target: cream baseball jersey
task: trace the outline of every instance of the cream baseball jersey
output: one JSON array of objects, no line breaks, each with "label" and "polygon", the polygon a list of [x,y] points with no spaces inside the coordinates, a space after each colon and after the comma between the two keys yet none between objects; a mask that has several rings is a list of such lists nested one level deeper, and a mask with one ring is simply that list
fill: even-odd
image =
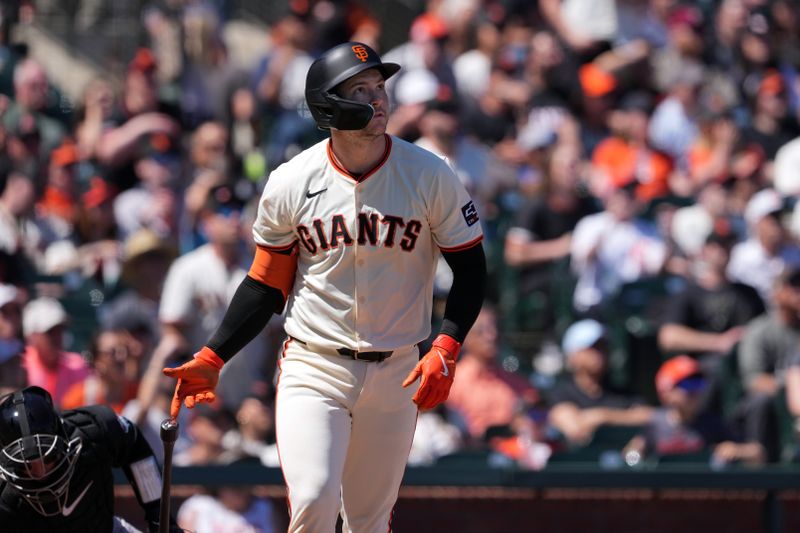
[{"label": "cream baseball jersey", "polygon": [[387,135],[386,149],[380,162],[373,170],[356,179],[336,163],[328,139],[316,144],[272,172],[262,195],[253,232],[257,245],[281,250],[297,244],[299,255],[294,285],[287,302],[285,328],[288,335],[327,348],[344,347],[359,351],[390,350],[420,342],[429,336],[434,272],[439,251],[456,251],[476,245],[482,238],[481,224],[472,200],[446,161],[417,146]]}]

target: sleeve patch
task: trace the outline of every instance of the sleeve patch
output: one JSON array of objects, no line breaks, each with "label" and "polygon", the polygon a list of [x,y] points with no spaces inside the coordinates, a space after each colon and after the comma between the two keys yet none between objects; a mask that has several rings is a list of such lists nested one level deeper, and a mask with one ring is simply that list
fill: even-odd
[{"label": "sleeve patch", "polygon": [[472,226],[479,221],[478,212],[472,200],[467,203],[461,209],[464,219],[468,226]]},{"label": "sleeve patch", "polygon": [[130,464],[130,467],[132,472],[143,503],[148,503],[159,499],[161,492],[161,476],[154,456],[150,456]]}]

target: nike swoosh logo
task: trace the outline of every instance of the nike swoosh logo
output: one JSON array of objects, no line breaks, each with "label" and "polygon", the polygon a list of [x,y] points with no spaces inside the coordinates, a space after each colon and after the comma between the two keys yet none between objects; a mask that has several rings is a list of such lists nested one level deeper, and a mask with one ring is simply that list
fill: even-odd
[{"label": "nike swoosh logo", "polygon": [[91,480],[90,482],[72,503],[71,505],[65,505],[62,511],[63,516],[66,517],[70,516],[91,486],[94,483]]},{"label": "nike swoosh logo", "polygon": [[445,360],[441,353],[437,351],[437,355],[439,356],[443,366],[442,374],[445,378],[449,376],[449,370],[448,368]]},{"label": "nike swoosh logo", "polygon": [[312,193],[310,191],[306,193],[306,197],[310,199],[326,191],[328,189],[326,188],[323,189]]}]

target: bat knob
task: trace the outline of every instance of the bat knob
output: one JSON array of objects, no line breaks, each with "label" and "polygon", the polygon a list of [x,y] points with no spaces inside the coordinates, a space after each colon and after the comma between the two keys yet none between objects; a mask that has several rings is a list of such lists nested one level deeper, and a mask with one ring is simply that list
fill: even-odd
[{"label": "bat knob", "polygon": [[169,418],[164,420],[161,424],[160,429],[160,437],[162,442],[169,443],[173,443],[177,440],[179,425],[176,419]]}]

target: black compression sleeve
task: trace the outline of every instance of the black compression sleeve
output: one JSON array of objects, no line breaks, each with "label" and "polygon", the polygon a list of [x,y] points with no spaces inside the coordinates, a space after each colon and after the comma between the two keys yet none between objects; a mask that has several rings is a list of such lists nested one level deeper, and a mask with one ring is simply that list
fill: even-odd
[{"label": "black compression sleeve", "polygon": [[461,343],[474,323],[483,304],[487,274],[485,254],[481,243],[466,250],[455,252],[443,252],[443,256],[453,272],[453,283],[447,298],[443,322],[440,332],[449,335]]},{"label": "black compression sleeve", "polygon": [[228,361],[263,330],[273,313],[282,309],[284,302],[283,294],[277,289],[246,276],[239,286],[232,300],[220,325],[207,344],[222,360]]}]

